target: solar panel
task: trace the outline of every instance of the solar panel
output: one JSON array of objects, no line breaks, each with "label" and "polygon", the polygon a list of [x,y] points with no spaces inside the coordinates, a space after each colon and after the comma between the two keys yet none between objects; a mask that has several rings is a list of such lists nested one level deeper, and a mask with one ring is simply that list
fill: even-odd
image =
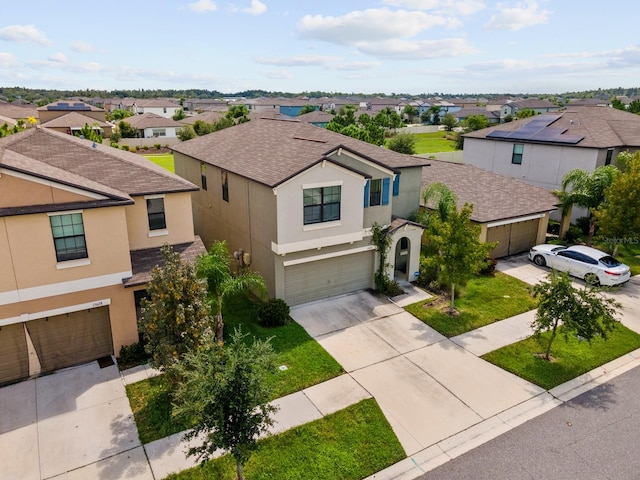
[{"label": "solar panel", "polygon": [[567,129],[549,126],[560,117],[553,115],[540,115],[535,117],[525,125],[513,131],[496,130],[488,134],[486,138],[521,140],[570,144],[576,144],[582,140],[584,136],[572,134],[566,134]]}]

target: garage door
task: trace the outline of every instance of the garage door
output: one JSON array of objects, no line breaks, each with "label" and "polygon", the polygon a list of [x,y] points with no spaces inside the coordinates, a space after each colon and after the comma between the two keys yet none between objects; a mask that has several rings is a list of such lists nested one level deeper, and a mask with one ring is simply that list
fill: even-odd
[{"label": "garage door", "polygon": [[295,305],[346,293],[369,288],[373,279],[374,251],[369,251],[294,265],[285,267],[285,300],[290,305]]},{"label": "garage door", "polygon": [[487,242],[499,241],[498,245],[490,254],[492,258],[499,258],[524,252],[536,244],[539,221],[539,219],[534,219],[521,222],[517,222],[509,224],[488,228],[487,233]]},{"label": "garage door", "polygon": [[40,362],[42,373],[90,361],[113,353],[108,307],[102,307],[30,321],[26,323],[27,328]]},{"label": "garage door", "polygon": [[27,341],[23,323],[1,326],[0,329],[0,385],[14,381],[19,379],[28,377],[29,373]]}]

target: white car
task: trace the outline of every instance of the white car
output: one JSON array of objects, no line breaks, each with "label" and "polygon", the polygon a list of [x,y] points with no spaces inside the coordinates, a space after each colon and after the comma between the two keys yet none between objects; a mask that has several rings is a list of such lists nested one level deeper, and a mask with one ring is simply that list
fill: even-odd
[{"label": "white car", "polygon": [[613,286],[622,284],[630,280],[630,269],[627,265],[623,264],[604,252],[587,246],[577,245],[567,247],[559,245],[544,244],[531,247],[528,255],[529,259],[539,266],[547,266],[558,271],[567,272],[571,275],[585,280],[587,284],[594,285]]}]

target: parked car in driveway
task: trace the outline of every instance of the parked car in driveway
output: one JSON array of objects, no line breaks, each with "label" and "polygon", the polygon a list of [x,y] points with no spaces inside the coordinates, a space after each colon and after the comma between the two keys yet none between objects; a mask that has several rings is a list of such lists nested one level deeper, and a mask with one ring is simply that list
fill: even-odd
[{"label": "parked car in driveway", "polygon": [[606,253],[594,248],[580,245],[566,247],[561,245],[543,244],[532,247],[527,257],[537,265],[544,266],[563,272],[567,272],[573,276],[585,280],[586,284],[609,286],[620,285],[630,280],[630,267],[618,261]]}]

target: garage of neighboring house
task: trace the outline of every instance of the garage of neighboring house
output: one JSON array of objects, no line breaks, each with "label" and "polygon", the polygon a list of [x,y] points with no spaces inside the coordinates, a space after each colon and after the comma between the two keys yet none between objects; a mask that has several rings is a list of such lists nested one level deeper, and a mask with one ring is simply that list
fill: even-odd
[{"label": "garage of neighboring house", "polygon": [[374,266],[374,252],[370,250],[361,252],[325,258],[318,256],[316,260],[311,259],[295,260],[284,262],[284,300],[291,306],[369,288],[373,280]]},{"label": "garage of neighboring house", "polygon": [[113,346],[108,305],[87,309],[7,325],[0,327],[0,384],[10,383],[33,375],[45,373],[58,369],[87,362],[113,354]]},{"label": "garage of neighboring house", "polygon": [[538,232],[541,218],[536,218],[522,221],[514,221],[496,222],[487,224],[487,230],[486,241],[491,242],[498,241],[497,247],[489,253],[492,258],[499,258],[524,252],[537,243]]}]

